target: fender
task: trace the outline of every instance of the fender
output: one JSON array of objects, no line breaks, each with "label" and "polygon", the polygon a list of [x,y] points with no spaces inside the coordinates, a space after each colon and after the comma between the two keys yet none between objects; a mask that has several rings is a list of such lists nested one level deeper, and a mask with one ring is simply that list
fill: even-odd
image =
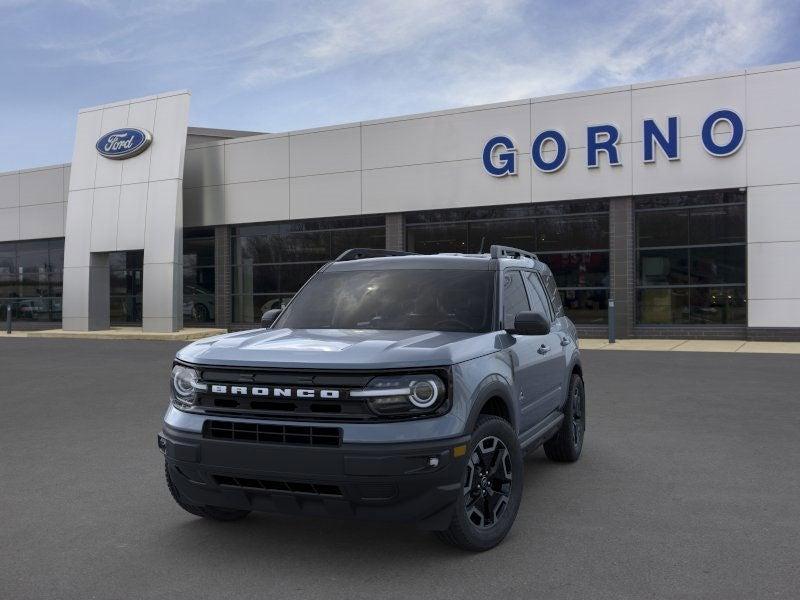
[{"label": "fender", "polygon": [[511,421],[511,425],[514,431],[518,432],[518,407],[513,403],[511,399],[513,395],[511,386],[505,378],[498,374],[493,374],[486,377],[478,386],[472,398],[471,404],[465,428],[465,432],[472,432],[482,410],[490,398],[497,397],[501,399],[505,406],[507,412]]}]

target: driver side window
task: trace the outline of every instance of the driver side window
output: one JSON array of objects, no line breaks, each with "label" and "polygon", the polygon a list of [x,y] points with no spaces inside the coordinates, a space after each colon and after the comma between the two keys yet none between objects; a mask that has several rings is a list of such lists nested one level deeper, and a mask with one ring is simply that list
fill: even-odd
[{"label": "driver side window", "polygon": [[513,328],[516,315],[521,312],[530,310],[529,300],[519,271],[506,271],[503,275],[503,326],[506,328]]}]

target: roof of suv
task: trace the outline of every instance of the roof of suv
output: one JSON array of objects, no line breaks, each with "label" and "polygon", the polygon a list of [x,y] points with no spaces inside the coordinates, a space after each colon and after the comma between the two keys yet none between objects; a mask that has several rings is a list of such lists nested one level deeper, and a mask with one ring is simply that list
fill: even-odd
[{"label": "roof of suv", "polygon": [[[402,269],[448,269],[471,270],[496,270],[501,267],[514,266],[533,268],[536,264],[542,264],[527,253],[523,256],[496,255],[497,253],[470,254],[454,253],[442,253],[430,255],[397,252],[379,256],[369,256],[370,252],[364,251],[365,257],[361,257],[357,250],[349,250],[341,255],[338,259],[327,266],[326,270],[339,271]],[[379,250],[373,254],[380,254]]]}]

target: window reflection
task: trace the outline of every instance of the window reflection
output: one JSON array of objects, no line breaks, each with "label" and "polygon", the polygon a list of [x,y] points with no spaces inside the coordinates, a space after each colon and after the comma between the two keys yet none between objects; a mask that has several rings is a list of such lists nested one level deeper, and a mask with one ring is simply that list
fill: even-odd
[{"label": "window reflection", "polygon": [[5,319],[7,308],[10,304],[12,319],[26,321],[59,322],[62,317],[63,248],[65,243],[62,239],[0,243],[0,319]]},{"label": "window reflection", "polygon": [[643,324],[690,324],[705,325],[746,324],[746,194],[738,191],[722,191],[664,195],[637,199],[635,206],[637,253],[637,322]]},{"label": "window reflection", "polygon": [[258,321],[265,310],[283,307],[308,279],[324,264],[350,248],[385,248],[385,216],[379,215],[364,217],[345,217],[270,224],[242,225],[233,228],[232,249],[232,320],[236,323],[252,323]]},{"label": "window reflection", "polygon": [[110,321],[112,325],[141,325],[142,321],[143,283],[143,251],[125,251],[109,253],[110,289]]},{"label": "window reflection", "polygon": [[442,252],[478,252],[482,248],[485,253],[492,244],[506,245],[538,253],[540,259],[547,263],[556,278],[567,315],[578,323],[604,324],[607,320],[607,304],[609,283],[609,200],[601,200],[492,207],[406,213],[406,246],[408,250],[426,254]]}]

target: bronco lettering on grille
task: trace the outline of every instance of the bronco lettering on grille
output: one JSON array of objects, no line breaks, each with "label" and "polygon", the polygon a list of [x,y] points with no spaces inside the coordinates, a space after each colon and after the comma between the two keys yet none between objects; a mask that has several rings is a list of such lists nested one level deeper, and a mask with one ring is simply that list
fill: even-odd
[{"label": "bronco lettering on grille", "polygon": [[304,388],[282,387],[232,386],[214,384],[210,386],[212,394],[253,396],[273,398],[324,399],[340,399],[340,390]]}]

